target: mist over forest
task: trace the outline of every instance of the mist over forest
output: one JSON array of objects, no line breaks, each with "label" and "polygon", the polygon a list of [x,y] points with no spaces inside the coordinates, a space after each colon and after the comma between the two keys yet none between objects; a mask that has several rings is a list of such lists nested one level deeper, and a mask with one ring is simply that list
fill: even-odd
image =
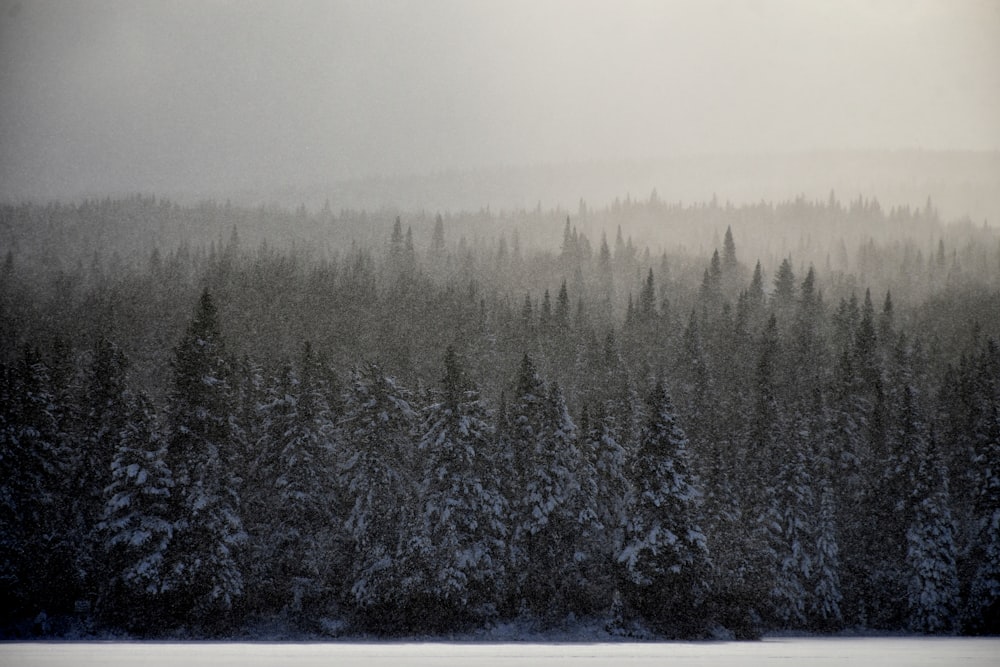
[{"label": "mist over forest", "polygon": [[502,626],[527,633],[598,627],[596,639],[754,639],[770,633],[1000,634],[1000,75],[1000,10],[989,2],[592,2],[420,2],[74,3],[0,2],[0,497],[0,637],[281,638],[483,636]]},{"label": "mist over forest", "polygon": [[1000,407],[1000,235],[987,224],[942,220],[932,201],[884,210],[877,199],[763,201],[753,205],[664,203],[653,193],[646,199],[619,198],[603,206],[443,214],[242,206],[211,201],[185,207],[154,196],[1,207],[0,218],[10,243],[2,273],[4,431],[6,622],[11,632],[65,632],[79,624],[138,633],[232,634],[274,618],[306,632],[447,632],[512,619],[555,625],[575,617],[606,616],[608,632],[624,636],[753,637],[768,631],[858,629],[942,633],[997,631],[997,412]]}]

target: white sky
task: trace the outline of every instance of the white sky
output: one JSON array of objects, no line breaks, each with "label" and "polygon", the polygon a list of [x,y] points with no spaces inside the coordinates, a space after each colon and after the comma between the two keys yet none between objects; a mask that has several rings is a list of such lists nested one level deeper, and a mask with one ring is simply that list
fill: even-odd
[{"label": "white sky", "polygon": [[715,153],[752,153],[828,149],[1000,149],[1000,0],[699,0],[688,2],[625,0],[78,0],[0,0],[0,197],[46,197],[126,191],[200,191],[315,184],[350,177],[509,165]]}]

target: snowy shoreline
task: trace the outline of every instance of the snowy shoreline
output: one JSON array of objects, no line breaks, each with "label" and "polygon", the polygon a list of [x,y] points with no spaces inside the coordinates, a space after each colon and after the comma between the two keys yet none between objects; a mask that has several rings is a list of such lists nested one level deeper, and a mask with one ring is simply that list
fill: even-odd
[{"label": "snowy shoreline", "polygon": [[879,637],[857,638],[769,638],[753,642],[704,641],[650,642],[611,642],[451,641],[340,641],[310,642],[92,641],[88,642],[50,641],[0,643],[0,662],[27,667],[58,667],[64,665],[99,665],[111,667],[141,663],[151,666],[183,663],[188,667],[225,663],[251,667],[280,664],[325,665],[335,659],[338,665],[462,665],[512,665],[584,663],[590,665],[654,665],[669,661],[672,666],[701,665],[769,665],[778,660],[794,660],[796,664],[823,665],[845,665],[880,662],[884,665],[930,666],[942,664],[993,665],[1000,654],[1000,638],[915,637],[897,638]]}]

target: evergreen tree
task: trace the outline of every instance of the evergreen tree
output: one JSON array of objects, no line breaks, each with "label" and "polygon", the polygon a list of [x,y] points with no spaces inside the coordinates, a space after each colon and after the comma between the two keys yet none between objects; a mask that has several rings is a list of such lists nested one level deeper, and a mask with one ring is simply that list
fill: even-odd
[{"label": "evergreen tree", "polygon": [[595,476],[594,498],[599,522],[603,526],[601,549],[607,549],[607,557],[617,557],[622,545],[629,485],[627,474],[627,454],[622,438],[626,433],[607,406],[599,404],[595,412],[587,414],[586,425],[581,429],[585,447],[592,457]]},{"label": "evergreen tree", "polygon": [[786,311],[791,307],[795,300],[795,278],[789,258],[784,258],[779,267],[774,282],[774,292],[772,298],[775,307],[780,311]]},{"label": "evergreen tree", "polygon": [[759,259],[756,263],[750,285],[747,291],[749,305],[751,310],[756,310],[763,306],[764,300],[763,275]]},{"label": "evergreen tree", "polygon": [[656,317],[655,289],[653,273],[652,269],[650,269],[640,292],[639,298],[638,311],[640,320],[647,323],[652,321]]},{"label": "evergreen tree", "polygon": [[64,610],[67,600],[61,599],[67,588],[58,584],[65,582],[67,573],[74,574],[71,553],[67,553],[65,522],[61,509],[69,504],[62,488],[67,472],[65,451],[60,445],[58,411],[49,369],[37,349],[25,345],[13,368],[7,370],[2,408],[4,428],[0,445],[0,564],[0,583],[6,615],[12,619],[42,612],[55,613]]},{"label": "evergreen tree", "polygon": [[554,316],[556,326],[560,331],[565,332],[569,327],[569,299],[567,289],[566,281],[563,280],[557,296]]},{"label": "evergreen tree", "polygon": [[409,391],[399,385],[394,378],[385,376],[378,365],[370,364],[355,372],[345,398],[343,422],[343,448],[338,475],[348,506],[344,526],[352,545],[353,553],[346,579],[346,588],[364,623],[376,630],[385,631],[399,628],[406,623],[400,612],[404,611],[403,586],[408,529],[414,522],[413,428],[416,417]]},{"label": "evergreen tree", "polygon": [[445,239],[443,219],[440,213],[435,216],[435,220],[431,244],[431,252],[432,256],[439,260],[444,253],[445,249]]},{"label": "evergreen tree", "polygon": [[807,612],[813,626],[821,630],[831,630],[837,628],[842,622],[841,604],[842,598],[839,567],[840,551],[837,536],[837,515],[835,494],[832,485],[825,479],[820,487],[819,513],[816,527],[814,561],[812,570],[813,576],[810,583],[812,591]]},{"label": "evergreen tree", "polygon": [[549,617],[568,612],[586,585],[581,576],[582,561],[588,556],[576,548],[597,528],[596,515],[581,494],[580,471],[583,461],[577,442],[576,428],[570,417],[558,386],[546,387],[530,358],[524,354],[520,368],[514,402],[509,408],[509,445],[513,451],[517,494],[511,500],[514,559],[514,571],[519,574],[516,587],[519,597],[528,610]]},{"label": "evergreen tree", "polygon": [[229,366],[219,328],[215,305],[207,289],[201,296],[196,312],[175,352],[169,409],[169,436],[166,460],[174,478],[175,490],[170,498],[174,535],[167,548],[168,588],[170,592],[168,610],[176,620],[217,624],[225,622],[234,602],[243,593],[244,581],[236,557],[246,538],[240,512],[239,482],[234,466],[237,450],[235,433],[235,407],[229,377]]},{"label": "evergreen tree", "polygon": [[648,399],[647,420],[629,468],[633,488],[625,531],[625,544],[619,556],[625,575],[625,597],[632,609],[660,631],[674,637],[691,637],[705,632],[708,623],[707,602],[710,565],[705,537],[701,528],[699,503],[702,495],[690,469],[686,435],[677,423],[669,396],[662,382],[658,380]]},{"label": "evergreen tree", "polygon": [[121,431],[106,434],[107,442],[115,447],[110,467],[111,481],[104,491],[105,501],[102,518],[94,527],[104,541],[100,555],[104,560],[105,569],[98,609],[104,618],[132,630],[150,631],[162,628],[164,595],[175,585],[168,569],[167,557],[175,527],[171,517],[171,497],[174,487],[173,477],[166,463],[166,444],[161,437],[151,403],[145,396],[126,394]]},{"label": "evergreen tree", "polygon": [[808,431],[780,425],[777,429],[774,453],[778,459],[776,477],[767,489],[767,505],[764,516],[764,527],[768,540],[769,558],[774,568],[770,597],[775,620],[785,628],[803,627],[811,597],[808,587],[812,577],[813,557],[813,530],[811,518],[816,511],[812,480],[809,473],[809,450],[806,442],[791,440],[793,432],[800,437],[808,435]]},{"label": "evergreen tree", "polygon": [[494,616],[498,611],[493,601],[504,579],[507,506],[498,484],[498,462],[492,451],[493,433],[486,410],[477,390],[466,377],[453,348],[449,347],[445,355],[445,372],[441,388],[424,411],[418,448],[422,453],[417,491],[418,513],[408,534],[407,555],[408,566],[404,592],[413,622],[438,630],[450,628],[464,619]]},{"label": "evergreen tree", "polygon": [[97,340],[86,380],[87,400],[80,437],[80,452],[77,463],[77,496],[81,509],[79,517],[81,533],[87,536],[80,548],[80,570],[86,573],[86,587],[92,589],[108,578],[109,573],[100,571],[102,567],[101,539],[96,529],[105,512],[106,489],[112,481],[111,462],[119,453],[119,440],[128,428],[134,426],[130,422],[135,400],[126,386],[126,373],[128,362],[123,352],[106,337],[102,336]]},{"label": "evergreen tree", "polygon": [[317,380],[309,368],[311,354],[308,347],[298,369],[290,365],[286,366],[276,387],[259,414],[269,426],[268,440],[260,449],[269,452],[270,474],[263,482],[268,485],[266,515],[254,517],[254,524],[264,523],[255,531],[258,544],[267,550],[256,555],[266,563],[269,581],[273,582],[270,598],[271,603],[280,605],[280,611],[301,615],[310,605],[328,594],[332,573],[328,572],[330,564],[336,562],[333,552],[336,534],[332,488],[334,479],[331,420],[325,398],[316,387]]},{"label": "evergreen tree", "polygon": [[972,444],[971,450],[972,470],[972,500],[971,543],[968,558],[971,562],[967,600],[966,625],[968,630],[979,633],[1000,633],[1000,346],[996,339],[990,339],[981,353],[977,355],[976,369],[968,371],[973,377],[969,390],[966,424]]},{"label": "evergreen tree", "polygon": [[738,267],[738,263],[736,255],[736,248],[733,238],[731,226],[727,226],[724,238],[723,246],[722,267],[724,273],[732,274]]},{"label": "evergreen tree", "polygon": [[912,496],[915,507],[911,523],[906,532],[906,564],[909,571],[908,593],[909,625],[913,631],[928,633],[954,632],[959,602],[954,525],[951,514],[946,474],[932,438],[928,441],[914,443],[919,457]]}]

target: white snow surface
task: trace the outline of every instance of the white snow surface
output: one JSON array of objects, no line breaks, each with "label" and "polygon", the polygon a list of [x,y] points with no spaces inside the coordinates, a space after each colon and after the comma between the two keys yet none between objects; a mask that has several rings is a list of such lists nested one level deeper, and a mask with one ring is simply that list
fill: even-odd
[{"label": "white snow surface", "polygon": [[641,666],[706,667],[729,665],[760,667],[777,664],[834,666],[867,665],[917,667],[947,665],[979,666],[1000,664],[1000,638],[905,638],[772,638],[757,642],[696,642],[546,643],[524,642],[497,643],[387,642],[260,643],[224,642],[24,642],[0,643],[0,667],[43,667],[86,666],[119,667],[138,665],[151,667],[183,665],[187,667],[230,665],[242,667],[270,667],[275,665],[397,667],[408,666],[477,667],[535,665]]}]

